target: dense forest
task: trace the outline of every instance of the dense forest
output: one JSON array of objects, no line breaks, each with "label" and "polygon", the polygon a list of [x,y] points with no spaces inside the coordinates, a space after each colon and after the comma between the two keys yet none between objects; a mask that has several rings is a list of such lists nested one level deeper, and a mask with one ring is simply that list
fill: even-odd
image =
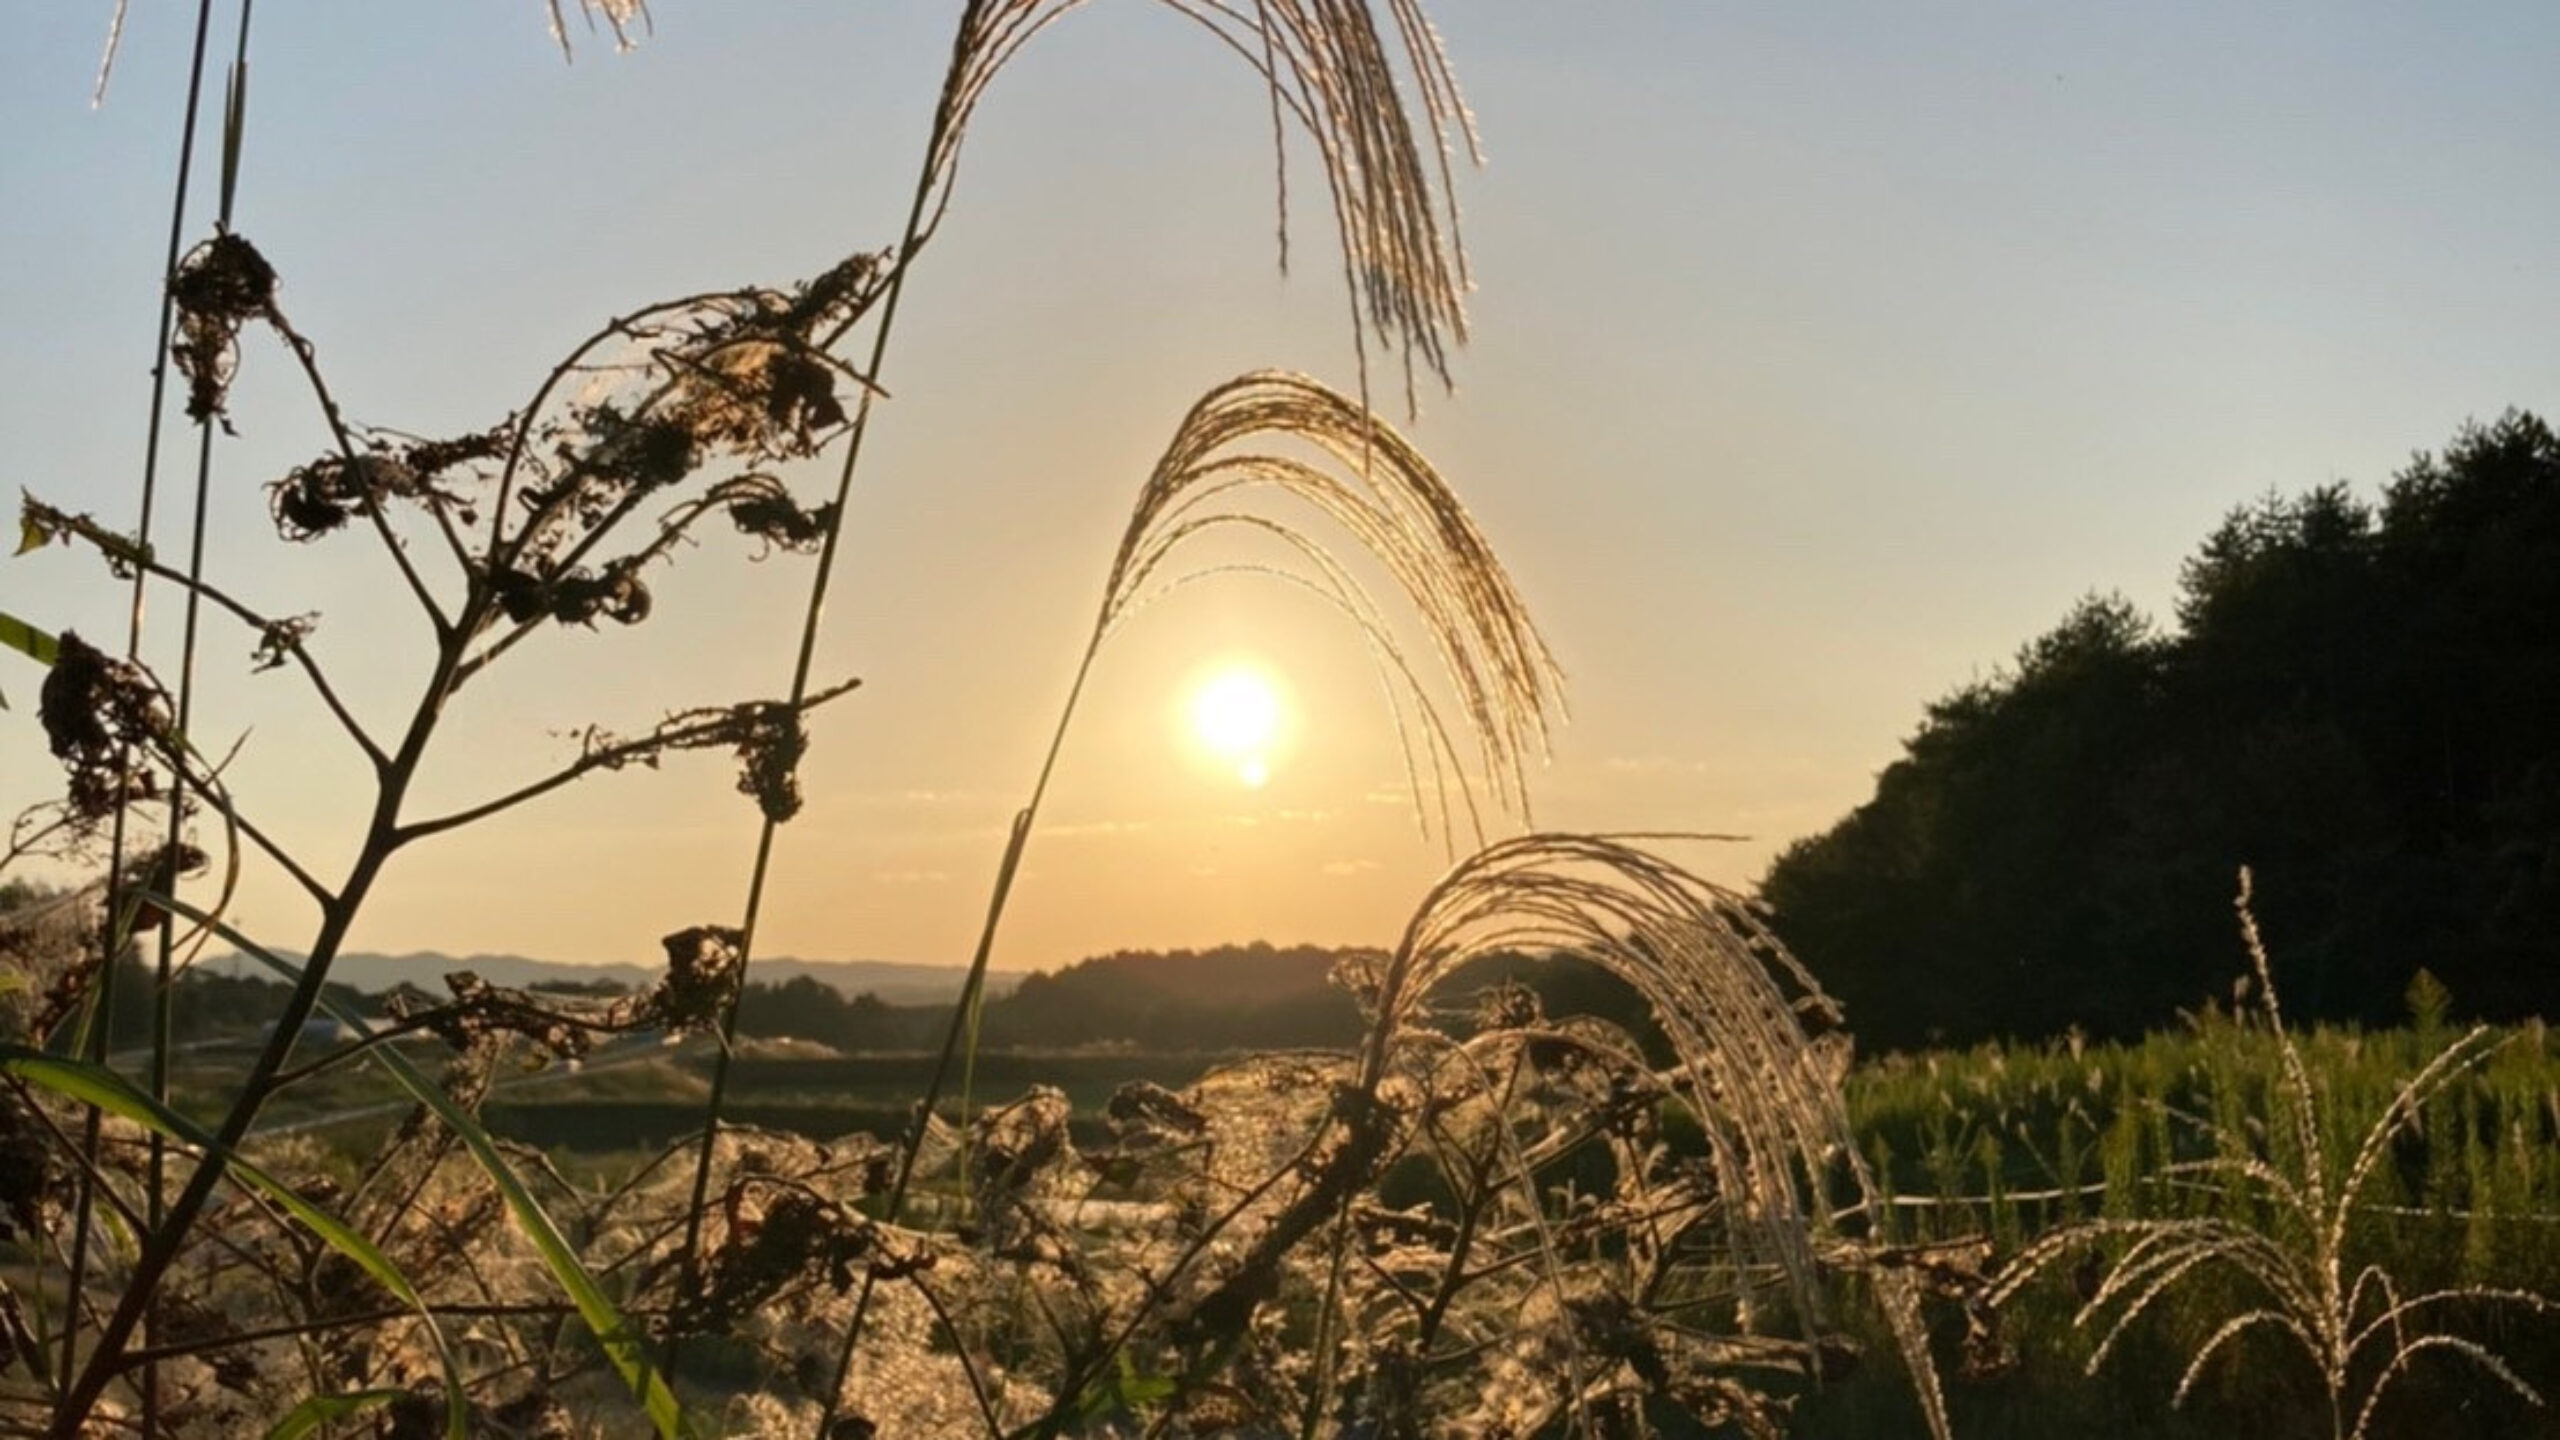
[{"label": "dense forest", "polygon": [[2340,483],[2236,508],[2182,567],[2172,627],[2112,595],[2087,598],[1999,672],[1935,701],[1863,806],[1777,857],[1763,883],[1779,931],[1848,1006],[1851,1026],[1870,1049],[2085,1030],[2127,1036],[2221,995],[2244,967],[2230,913],[2236,869],[2249,864],[2289,1009],[2320,1019],[2390,1020],[2421,968],[2450,988],[2457,1011],[2509,1018],[2560,1010],[2560,442],[2540,419],[2512,411],[2490,426],[2468,426],[2438,455],[2419,454],[2368,504]]}]

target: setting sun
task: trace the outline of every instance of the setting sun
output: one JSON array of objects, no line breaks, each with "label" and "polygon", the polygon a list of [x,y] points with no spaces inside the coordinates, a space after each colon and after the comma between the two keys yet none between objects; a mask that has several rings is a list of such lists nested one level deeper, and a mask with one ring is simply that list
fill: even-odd
[{"label": "setting sun", "polygon": [[1244,665],[1218,670],[1197,687],[1188,710],[1193,737],[1211,756],[1233,765],[1237,779],[1249,788],[1260,788],[1269,781],[1271,752],[1281,733],[1284,706],[1276,683],[1264,672]]}]

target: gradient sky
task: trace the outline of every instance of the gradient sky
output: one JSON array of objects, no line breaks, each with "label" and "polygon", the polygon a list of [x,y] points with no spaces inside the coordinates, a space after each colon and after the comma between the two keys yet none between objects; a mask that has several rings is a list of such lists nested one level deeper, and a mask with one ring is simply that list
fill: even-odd
[{"label": "gradient sky", "polygon": [[[1992,669],[2090,589],[2118,589],[2165,616],[2180,561],[2232,504],[2342,478],[2369,489],[2471,417],[2560,406],[2560,9],[2519,5],[1767,5],[1446,0],[1435,9],[1491,162],[1463,178],[1476,339],[1413,426],[1502,552],[1570,674],[1573,717],[1534,783],[1542,826],[1747,833],[1682,853],[1732,883],[1861,800],[1929,699]],[[1025,51],[978,115],[953,212],[908,294],[819,664],[866,686],[816,721],[807,812],[784,832],[764,952],[962,962],[1137,486],[1192,398],[1237,371],[1275,364],[1351,384],[1352,354],[1317,207],[1298,206],[1294,277],[1276,273],[1266,104],[1247,70],[1159,6],[1100,0]],[[563,66],[534,2],[385,6],[259,4],[239,225],[280,268],[282,296],[354,419],[431,435],[490,424],[603,319],[659,297],[797,277],[895,238],[955,6],[665,1],[635,54],[593,37]],[[1146,618],[1107,651],[1036,838],[997,964],[1043,968],[1111,948],[1251,940],[1384,943],[1445,861],[1415,830],[1393,741],[1354,637],[1274,586],[1207,586]],[[87,103],[109,4],[18,6],[0,48],[0,479],[129,525],[189,23],[172,5],[135,5],[106,106]],[[644,960],[666,930],[736,918],[756,824],[722,757],[613,776],[405,858],[376,896],[354,946]],[[572,757],[579,726],[641,729],[669,709],[782,690],[806,568],[714,542],[681,557],[640,630],[558,634],[459,708],[426,790],[459,802]],[[216,467],[210,571],[259,606],[323,614],[315,645],[367,713],[389,723],[426,652],[359,537],[288,550],[267,529],[260,485],[324,445],[276,347],[253,340]],[[246,639],[211,630],[199,742],[240,748],[234,790],[333,877],[361,820],[358,774],[284,674],[246,675]],[[1293,691],[1293,742],[1253,791],[1185,747],[1184,687],[1229,656],[1256,656]],[[123,591],[81,556],[54,550],[0,563],[0,610],[113,638]],[[0,801],[17,808],[59,786],[32,714],[37,672],[0,664]],[[311,920],[290,890],[253,874],[237,915],[253,934],[296,948]],[[160,598],[152,653],[166,656],[177,607]]]}]

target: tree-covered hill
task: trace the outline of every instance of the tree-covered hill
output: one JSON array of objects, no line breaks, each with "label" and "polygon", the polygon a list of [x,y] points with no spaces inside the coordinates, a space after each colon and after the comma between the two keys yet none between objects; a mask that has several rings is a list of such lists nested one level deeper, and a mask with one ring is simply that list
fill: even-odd
[{"label": "tree-covered hill", "polygon": [[[1026,976],[1014,992],[985,1006],[980,1037],[990,1047],[1050,1047],[1116,1043],[1157,1051],[1257,1050],[1348,1047],[1359,1043],[1367,1028],[1350,994],[1329,979],[1347,952],[1312,946],[1276,946],[1260,941],[1205,950],[1119,952],[1079,962],[1054,973]],[[1470,1027],[1481,991],[1516,984],[1536,993],[1548,1014],[1593,1013],[1612,1018],[1642,1034],[1651,1031],[1641,1001],[1621,981],[1586,961],[1565,957],[1494,956],[1463,968],[1429,999],[1461,1034]]]},{"label": "tree-covered hill", "polygon": [[2503,1018],[2560,1011],[2560,440],[2535,416],[2511,412],[2492,425],[2466,427],[2439,456],[2419,455],[2369,504],[2341,484],[2260,500],[2233,511],[2182,568],[2174,628],[2158,626],[2118,596],[2087,598],[1999,673],[1934,701],[1869,800],[1833,827],[1784,851],[1763,881],[1780,933],[1849,1005],[1851,1025],[1871,1048],[2085,1029],[2129,1036],[2227,989],[2241,965],[2229,903],[2238,866],[2252,865],[2291,1008],[2330,1018],[2387,1018],[2421,966],[2450,985],[2458,1008]]},{"label": "tree-covered hill", "polygon": [[985,1043],[996,1046],[1067,1046],[1113,1042],[1196,1050],[1340,1045],[1360,1032],[1357,1012],[1348,994],[1326,982],[1338,952],[1313,946],[1278,947],[1257,942],[1205,951],[1120,952],[1084,960],[1059,971],[1026,976],[1012,994],[986,1003],[980,1032]]}]

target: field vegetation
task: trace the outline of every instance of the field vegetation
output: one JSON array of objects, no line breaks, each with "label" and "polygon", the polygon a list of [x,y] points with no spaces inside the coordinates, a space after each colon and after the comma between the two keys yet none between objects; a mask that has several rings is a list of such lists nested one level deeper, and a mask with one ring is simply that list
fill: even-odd
[{"label": "field vegetation", "polygon": [[[2303,1435],[2328,1402],[2319,1366],[2276,1334],[2220,1333],[2266,1295],[2245,1271],[2200,1267],[2151,1295],[2135,1241],[2227,1238],[2235,1226],[2274,1238],[2283,1257],[2318,1231],[2267,1187],[2263,1163],[2303,1169],[2315,1144],[2333,1186],[2366,1169],[2333,1203],[2339,1259],[2389,1278],[2401,1304],[2434,1294],[2450,1340],[2483,1344],[2498,1370],[2470,1369],[2446,1345],[2413,1355],[2378,1399],[2382,1353],[2357,1357],[2345,1434],[2432,1436],[2455,1414],[2469,1434],[2533,1433],[2546,1421],[2531,1398],[2560,1366],[2560,1334],[2539,1297],[2560,1291],[2560,1047],[2539,1023],[2483,1030],[2454,1022],[2455,999],[2429,975],[2410,986],[2396,1027],[2323,1026],[2288,1036],[2262,1003],[2268,977],[2250,971],[2223,1002],[2203,998],[2173,1026],[2133,1041],[2000,1042],[1863,1059],[1842,1078],[1848,1125],[1877,1182],[1884,1251],[1935,1267],[1929,1318],[1958,1434],[2206,1437],[2250,1427]],[[1252,1045],[1186,1053],[1166,1038],[1197,1033],[1183,997],[1218,1006],[1221,968],[1294,951],[1101,957],[1025,988],[1033,1000],[1081,1017],[1088,986],[1125,1001],[1102,1041],[1066,1050],[989,1043],[974,1059],[975,1093],[1000,1099],[1054,1094],[1064,1101],[1064,1142],[1085,1158],[1081,1180],[1052,1197],[1072,1229],[1124,1229],[1160,1202],[1122,1152],[1135,1106],[1217,1092],[1223,1075],[1267,1068]],[[683,1154],[698,1129],[716,1052],[702,1041],[601,1046],[581,1065],[502,1069],[476,1115],[560,1187],[565,1208],[596,1204]],[[923,1045],[838,1047],[748,1031],[730,1065],[730,1122],[790,1143],[884,1147],[901,1137],[936,1058]],[[1637,994],[1608,972],[1570,961],[1489,958],[1432,997],[1441,1025],[1473,1038],[1506,1006],[1620,1026],[1651,1066],[1673,1060]],[[1845,1323],[1823,1385],[1792,1385],[1786,1432],[1807,1436],[1900,1433],[1926,1423],[1892,1369],[1847,1363],[1847,1343],[1886,1348],[1852,1268],[1825,1271],[1825,1302]],[[294,1136],[312,1165],[354,1184],[410,1109],[396,1085],[361,1070],[298,1089],[269,1110],[270,1133]],[[177,1108],[213,1116],[253,1037],[234,1027],[229,1041],[197,1045],[176,1066]],[[1377,1203],[1433,1214],[1453,1204],[1443,1176],[1410,1159],[1378,1175]],[[1283,1016],[1303,1013],[1306,988],[1331,992],[1327,964],[1267,969],[1265,988]],[[1665,1151],[1696,1158],[1705,1137],[1667,1092],[1650,1118]],[[959,1217],[971,1202],[956,1170],[920,1182],[911,1213]],[[1610,1164],[1589,1151],[1560,1159],[1547,1182],[1561,1190],[1611,1186]],[[948,1007],[878,1007],[914,1036],[948,1020]],[[831,1011],[806,1004],[767,1011],[823,1030]],[[1316,1039],[1335,1054],[1358,1043],[1356,1019]],[[968,1110],[951,1104],[937,1132],[955,1146]],[[733,1356],[737,1383],[765,1384],[756,1364]],[[1015,1006],[1027,1034],[1041,1031],[1037,1006]],[[2110,1264],[2134,1266],[2112,1290]]]},{"label": "field vegetation", "polygon": [[[1371,387],[1443,380],[1465,324],[1451,172],[1473,137],[1436,37],[1415,3],[1172,3],[1265,88],[1278,143],[1312,152],[1363,351],[1343,386],[1264,370],[1210,384],[1138,483],[1076,673],[1005,846],[959,1002],[922,1012],[755,981],[758,915],[819,716],[857,684],[821,673],[820,624],[908,278],[943,222],[978,102],[1072,0],[964,0],[903,229],[788,279],[669,298],[607,319],[480,429],[430,439],[358,417],[396,406],[332,388],[324,317],[286,317],[276,257],[235,226],[250,10],[239,7],[227,104],[199,107],[224,156],[212,205],[177,178],[153,416],[183,413],[209,457],[244,365],[278,365],[307,390],[315,448],[262,495],[280,546],[359,546],[414,612],[420,688],[390,701],[340,692],[319,621],[290,604],[291,561],[225,576],[155,535],[156,467],[133,524],[28,497],[22,539],[87,554],[134,604],[119,644],[0,615],[0,640],[45,668],[36,707],[65,784],[13,830],[9,862],[47,858],[85,883],[14,888],[0,932],[0,1435],[740,1436],[2014,1434],[2242,1423],[2278,1435],[2511,1434],[2536,1423],[2552,1357],[2543,1223],[2555,1208],[2553,1054],[2539,1027],[2454,1030],[2442,986],[2413,986],[2407,1032],[2285,1030],[2271,962],[2243,908],[2247,989],[2173,1039],[2031,1043],[1857,1063],[1850,1028],[1895,1007],[1845,1008],[1751,898],[1689,874],[1644,837],[1511,832],[1560,682],[1524,601],[1449,482],[1371,406]],[[1208,985],[1219,957],[1115,956],[987,1001],[988,962],[1086,680],[1131,615],[1237,566],[1194,556],[1207,533],[1268,545],[1254,571],[1312,591],[1377,661],[1426,825],[1453,855],[1391,945],[1334,954],[1276,950]],[[734,916],[668,918],[664,971],[643,987],[518,988],[458,974],[441,990],[359,996],[332,972],[378,884],[412,854],[553,794],[697,750],[734,759],[753,876]],[[671,696],[656,720],[597,719],[556,769],[432,810],[412,790],[456,706],[589,630],[648,623],[657,566],[715,540],[810,573],[793,666],[760,697]],[[295,679],[369,774],[325,854],[283,844],[198,738],[199,621]],[[253,858],[303,891],[312,922],[289,955],[234,924],[233,883]],[[169,674],[143,661],[144,598],[177,602],[188,638]],[[270,986],[187,974],[211,944],[266,968]],[[1191,1032],[1179,1054],[1127,1038],[1166,1025]],[[596,7],[618,34],[645,16],[615,0]]]}]

